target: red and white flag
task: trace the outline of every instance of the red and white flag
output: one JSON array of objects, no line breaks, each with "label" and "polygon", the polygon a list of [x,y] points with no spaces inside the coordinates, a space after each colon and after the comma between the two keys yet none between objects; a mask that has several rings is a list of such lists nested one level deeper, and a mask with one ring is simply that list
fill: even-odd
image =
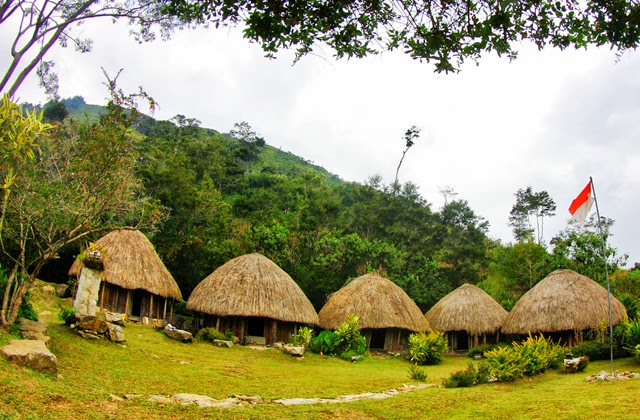
[{"label": "red and white flag", "polygon": [[592,192],[591,183],[590,181],[579,195],[573,200],[569,208],[569,212],[571,213],[573,219],[581,222],[585,220],[591,208],[594,201],[594,197]]}]

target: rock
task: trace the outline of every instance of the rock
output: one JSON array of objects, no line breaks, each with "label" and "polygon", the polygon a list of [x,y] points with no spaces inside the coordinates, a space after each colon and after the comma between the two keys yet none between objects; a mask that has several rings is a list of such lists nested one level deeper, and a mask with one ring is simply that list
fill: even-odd
[{"label": "rock", "polygon": [[67,284],[57,284],[56,287],[56,295],[62,298],[65,298],[70,296],[69,289],[69,285]]},{"label": "rock", "polygon": [[104,312],[104,317],[106,322],[120,326],[125,326],[125,316],[122,314],[115,313],[109,312]]},{"label": "rock", "polygon": [[176,394],[172,397],[179,402],[185,405],[190,404],[195,404],[202,408],[207,407],[213,407],[218,401],[212,398],[207,396],[194,394],[183,393],[181,394]]},{"label": "rock", "polygon": [[97,340],[101,338],[100,337],[94,333],[82,331],[83,330],[79,330],[77,331],[80,336],[85,339]]},{"label": "rock", "polygon": [[146,317],[141,317],[141,325],[146,326],[148,326],[150,322],[149,318],[145,316]]},{"label": "rock", "polygon": [[79,318],[76,322],[76,328],[86,331],[93,332],[99,334],[103,334],[107,332],[108,327],[106,322],[102,320],[95,316],[85,316]]},{"label": "rock", "polygon": [[11,340],[10,343],[2,348],[2,352],[9,361],[17,365],[22,366],[29,367],[46,374],[57,374],[57,361],[56,356],[51,353],[47,348],[43,340]]},{"label": "rock", "polygon": [[274,348],[280,350],[282,350],[284,346],[284,343],[280,342],[276,342],[275,344],[274,342]]},{"label": "rock", "polygon": [[163,330],[164,328],[167,324],[164,320],[158,319],[152,319],[149,324],[149,325],[158,330]]},{"label": "rock", "polygon": [[124,399],[120,397],[113,394],[110,394],[110,397],[111,401],[117,402],[121,402],[125,400]]},{"label": "rock", "polygon": [[155,395],[149,395],[148,400],[146,401],[153,402],[164,404],[173,404],[176,402],[175,401],[169,398],[161,396]]},{"label": "rock", "polygon": [[187,331],[176,329],[169,324],[168,323],[164,330],[165,334],[172,339],[180,341],[184,343],[188,343],[192,342],[193,338],[191,333]]},{"label": "rock", "polygon": [[140,394],[128,394],[124,395],[124,397],[125,400],[130,400],[139,399],[144,397],[144,395]]},{"label": "rock", "polygon": [[251,403],[260,403],[263,401],[261,397],[259,396],[249,396],[239,395],[235,397],[237,400],[244,401]]},{"label": "rock", "polygon": [[107,323],[107,336],[110,340],[115,342],[117,343],[121,343],[125,341],[125,337],[122,328],[118,325],[111,323]]},{"label": "rock", "polygon": [[39,332],[46,336],[48,327],[46,322],[40,321],[32,321],[25,318],[19,318],[18,321],[21,325],[20,326],[20,331],[26,331]]},{"label": "rock", "polygon": [[182,365],[188,365],[191,363],[184,361],[180,361],[179,364]]},{"label": "rock", "polygon": [[28,340],[40,340],[44,342],[47,348],[48,346],[49,348],[50,341],[50,337],[39,332],[29,331],[21,331],[20,333],[23,339]]},{"label": "rock", "polygon": [[46,293],[55,294],[56,294],[56,290],[54,286],[50,285],[45,285],[43,286],[42,287],[42,291]]},{"label": "rock", "polygon": [[101,271],[91,269],[85,266],[81,271],[77,287],[76,295],[73,306],[78,317],[87,316],[94,316],[96,313],[98,299],[101,281]]},{"label": "rock", "polygon": [[298,405],[307,405],[316,404],[320,402],[320,398],[294,398],[290,399],[283,399],[275,400],[274,402],[285,406]]},{"label": "rock", "polygon": [[288,354],[297,357],[302,357],[304,354],[304,347],[300,346],[294,346],[284,345],[282,349],[285,354]]},{"label": "rock", "polygon": [[46,310],[41,312],[40,311],[39,316],[47,316],[51,315],[51,312]]},{"label": "rock", "polygon": [[214,339],[213,343],[215,346],[228,348],[232,348],[233,346],[233,342],[231,341],[222,340]]}]

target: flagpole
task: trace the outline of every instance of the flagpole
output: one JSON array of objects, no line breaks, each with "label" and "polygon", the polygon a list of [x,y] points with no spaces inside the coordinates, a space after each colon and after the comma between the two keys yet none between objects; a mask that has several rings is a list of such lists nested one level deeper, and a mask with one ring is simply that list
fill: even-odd
[{"label": "flagpole", "polygon": [[592,189],[596,209],[598,228],[600,236],[601,242],[601,249],[607,283],[609,318],[610,342],[610,371],[613,376],[613,333],[612,310],[611,293],[610,282],[607,263],[605,242],[604,237],[602,230],[599,209],[596,194],[595,188],[592,177],[590,177],[591,191]]}]

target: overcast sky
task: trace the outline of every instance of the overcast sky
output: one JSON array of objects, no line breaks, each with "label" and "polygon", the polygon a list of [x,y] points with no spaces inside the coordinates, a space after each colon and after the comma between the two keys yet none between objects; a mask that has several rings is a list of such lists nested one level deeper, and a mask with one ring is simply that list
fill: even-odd
[{"label": "overcast sky", "polygon": [[[105,104],[107,96],[101,66],[112,76],[123,68],[118,86],[132,91],[141,85],[161,105],[154,117],[167,120],[178,113],[201,120],[202,126],[228,133],[236,122],[246,121],[271,145],[293,153],[322,166],[344,180],[361,182],[378,173],[390,184],[405,145],[401,135],[413,124],[423,129],[421,137],[408,152],[400,172],[400,181],[412,181],[436,211],[444,202],[438,190],[449,186],[490,224],[490,236],[506,243],[513,241],[508,217],[518,189],[530,186],[536,191],[546,190],[558,205],[557,214],[546,222],[544,235],[547,242],[567,225],[569,204],[593,176],[601,215],[615,219],[611,244],[630,256],[630,265],[640,260],[639,231],[635,208],[640,206],[640,52],[623,55],[619,61],[609,49],[578,51],[543,50],[523,46],[516,62],[486,55],[478,66],[469,62],[458,75],[437,75],[430,64],[417,62],[399,52],[361,59],[334,61],[329,50],[321,49],[292,66],[292,53],[280,53],[277,60],[266,59],[258,47],[241,38],[239,30],[203,30],[178,32],[170,41],[139,45],[129,36],[127,26],[92,22],[81,27],[85,35],[94,38],[94,51],[83,55],[57,46],[48,57],[57,61],[61,97],[83,96],[88,103]],[[46,100],[33,75],[18,92],[19,100],[43,104]],[[0,68],[6,69],[9,38],[0,37]]]}]

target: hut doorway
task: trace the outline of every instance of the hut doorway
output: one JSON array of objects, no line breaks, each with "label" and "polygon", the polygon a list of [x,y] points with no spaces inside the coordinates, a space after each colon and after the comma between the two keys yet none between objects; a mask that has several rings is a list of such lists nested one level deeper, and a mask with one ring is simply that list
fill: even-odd
[{"label": "hut doorway", "polygon": [[131,311],[130,315],[136,317],[140,317],[142,304],[144,293],[143,289],[136,289],[132,292]]},{"label": "hut doorway", "polygon": [[385,349],[386,329],[372,329],[370,338],[369,347],[371,349]]},{"label": "hut doorway", "polygon": [[265,335],[265,325],[264,318],[260,317],[249,317],[247,324],[247,335],[251,336],[264,337]]},{"label": "hut doorway", "polygon": [[455,332],[456,336],[455,337],[457,346],[456,347],[456,351],[460,352],[463,351],[468,351],[469,349],[469,337],[466,331],[457,331]]}]

